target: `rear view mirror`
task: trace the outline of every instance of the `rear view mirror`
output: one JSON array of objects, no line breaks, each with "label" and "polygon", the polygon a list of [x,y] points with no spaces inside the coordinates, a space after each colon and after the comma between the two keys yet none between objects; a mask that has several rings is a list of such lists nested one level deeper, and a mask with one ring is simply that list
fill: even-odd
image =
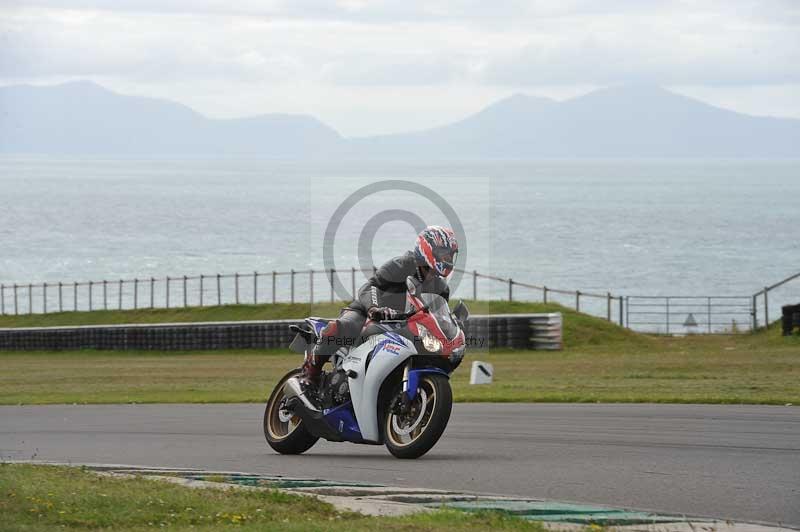
[{"label": "rear view mirror", "polygon": [[408,276],[406,280],[407,289],[409,294],[414,295],[418,295],[421,284],[416,278],[412,276]]},{"label": "rear view mirror", "polygon": [[457,319],[463,323],[468,319],[470,313],[467,307],[461,299],[453,310],[453,314]]}]

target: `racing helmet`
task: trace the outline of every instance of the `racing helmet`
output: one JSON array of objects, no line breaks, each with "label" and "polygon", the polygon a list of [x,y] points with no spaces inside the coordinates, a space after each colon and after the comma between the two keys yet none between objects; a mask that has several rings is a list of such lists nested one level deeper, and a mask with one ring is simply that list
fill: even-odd
[{"label": "racing helmet", "polygon": [[428,226],[418,235],[414,251],[418,264],[427,266],[439,276],[446,277],[452,273],[458,251],[458,243],[452,229],[440,226]]}]

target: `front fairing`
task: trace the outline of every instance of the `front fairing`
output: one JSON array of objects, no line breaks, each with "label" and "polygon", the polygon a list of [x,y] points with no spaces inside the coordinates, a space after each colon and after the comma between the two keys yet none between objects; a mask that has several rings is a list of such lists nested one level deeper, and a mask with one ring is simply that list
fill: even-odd
[{"label": "front fairing", "polygon": [[348,373],[348,381],[353,408],[363,440],[367,442],[380,443],[380,434],[378,422],[378,398],[381,387],[389,375],[417,352],[414,346],[414,342],[395,332],[388,331],[372,336],[360,345],[352,349],[342,358],[341,368]]},{"label": "front fairing", "polygon": [[[465,336],[450,310],[447,301],[437,294],[422,293],[419,297],[409,296],[408,300],[409,304],[418,311],[408,320],[409,330],[415,335],[415,341],[418,346],[422,345],[424,351],[433,355],[448,357],[455,356],[452,362],[464,355]],[[438,341],[438,346],[433,342],[425,342],[425,336],[434,336]]]}]

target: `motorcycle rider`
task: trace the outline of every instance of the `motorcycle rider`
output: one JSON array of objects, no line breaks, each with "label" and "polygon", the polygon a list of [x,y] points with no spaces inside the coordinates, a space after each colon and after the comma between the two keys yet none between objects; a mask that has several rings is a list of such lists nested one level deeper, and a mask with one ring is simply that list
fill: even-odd
[{"label": "motorcycle rider", "polygon": [[449,228],[438,226],[427,226],[417,237],[414,249],[383,264],[358,291],[357,298],[342,310],[338,318],[332,321],[322,330],[317,344],[307,354],[303,367],[302,381],[307,384],[317,385],[324,364],[341,346],[352,346],[367,320],[390,320],[405,311],[406,278],[413,275],[421,284],[423,293],[433,293],[449,300],[449,289],[446,279],[453,271],[458,245],[454,232]]}]

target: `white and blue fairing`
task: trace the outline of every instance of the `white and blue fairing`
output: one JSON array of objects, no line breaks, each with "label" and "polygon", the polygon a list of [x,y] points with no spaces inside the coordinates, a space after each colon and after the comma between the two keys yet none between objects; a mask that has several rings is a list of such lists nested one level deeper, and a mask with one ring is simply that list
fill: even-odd
[{"label": "white and blue fairing", "polygon": [[377,443],[381,442],[378,421],[378,394],[383,383],[390,373],[416,353],[413,342],[387,328],[386,332],[369,338],[366,342],[350,350],[343,358],[342,369],[348,373],[349,387],[353,409],[363,440]]},{"label": "white and blue fairing", "polygon": [[[388,376],[417,352],[412,341],[395,332],[387,325],[380,325],[384,332],[370,337],[362,344],[355,347],[346,352],[342,349],[334,356],[342,356],[340,368],[348,373],[348,380],[351,402],[323,411],[326,423],[346,441],[365,443],[380,443],[380,432],[378,414],[378,397],[381,387]],[[417,389],[417,385],[420,375],[427,372],[448,373],[435,368],[424,368],[409,371],[408,387],[409,399],[413,399]],[[317,318],[306,318],[319,339],[329,320]]]}]

